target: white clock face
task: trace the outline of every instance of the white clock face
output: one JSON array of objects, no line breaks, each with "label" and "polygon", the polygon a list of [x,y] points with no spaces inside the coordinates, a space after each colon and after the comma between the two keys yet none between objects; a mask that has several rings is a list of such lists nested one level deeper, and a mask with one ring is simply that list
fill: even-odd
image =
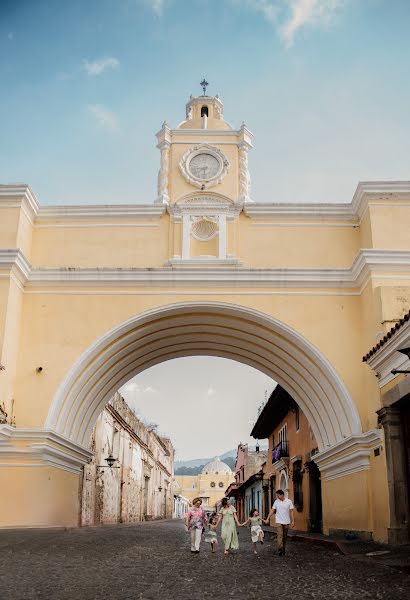
[{"label": "white clock face", "polygon": [[219,173],[220,169],[220,164],[217,158],[210,154],[206,153],[200,153],[195,156],[190,160],[189,165],[189,170],[192,176],[198,179],[203,180],[208,180],[213,178]]}]

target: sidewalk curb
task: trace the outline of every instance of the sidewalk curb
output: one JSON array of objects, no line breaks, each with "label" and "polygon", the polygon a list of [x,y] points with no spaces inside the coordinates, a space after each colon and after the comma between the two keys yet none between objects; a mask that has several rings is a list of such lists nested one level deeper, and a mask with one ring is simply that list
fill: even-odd
[{"label": "sidewalk curb", "polygon": [[[348,553],[344,546],[343,542],[332,538],[320,537],[309,534],[300,533],[292,532],[288,532],[288,541],[307,543],[305,544],[319,545],[331,550],[338,552],[338,553],[346,556]],[[272,538],[276,538],[276,532],[273,527],[264,529],[265,535],[268,534]]]}]

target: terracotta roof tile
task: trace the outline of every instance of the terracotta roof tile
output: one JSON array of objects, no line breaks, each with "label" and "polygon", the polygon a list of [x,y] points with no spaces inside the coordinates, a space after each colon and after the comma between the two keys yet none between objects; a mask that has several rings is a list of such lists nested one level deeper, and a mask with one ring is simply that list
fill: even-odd
[{"label": "terracotta roof tile", "polygon": [[410,320],[410,311],[404,315],[386,335],[363,357],[362,361],[365,362],[379,350],[406,322]]}]

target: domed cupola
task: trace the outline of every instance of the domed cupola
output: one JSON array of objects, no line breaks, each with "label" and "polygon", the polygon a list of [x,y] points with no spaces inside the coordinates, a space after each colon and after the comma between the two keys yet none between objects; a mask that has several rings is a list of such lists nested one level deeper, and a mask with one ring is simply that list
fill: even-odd
[{"label": "domed cupola", "polygon": [[215,457],[212,461],[205,465],[201,473],[204,475],[216,474],[214,475],[223,474],[231,474],[232,472],[229,466],[225,462],[221,461],[219,457]]}]

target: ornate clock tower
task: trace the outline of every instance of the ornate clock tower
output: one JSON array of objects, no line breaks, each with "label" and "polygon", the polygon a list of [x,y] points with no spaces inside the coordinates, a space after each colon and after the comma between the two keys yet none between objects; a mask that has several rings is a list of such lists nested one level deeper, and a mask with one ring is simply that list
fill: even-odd
[{"label": "ornate clock tower", "polygon": [[207,82],[202,81],[204,95],[190,98],[186,106],[186,119],[172,130],[165,121],[157,135],[161,158],[161,163],[158,178],[158,194],[157,203],[165,203],[173,223],[170,265],[215,265],[238,264],[235,249],[236,230],[240,213],[244,204],[252,202],[250,195],[250,179],[248,167],[248,152],[252,147],[252,134],[244,124],[236,131],[224,119],[222,102],[218,96],[206,96]]}]

